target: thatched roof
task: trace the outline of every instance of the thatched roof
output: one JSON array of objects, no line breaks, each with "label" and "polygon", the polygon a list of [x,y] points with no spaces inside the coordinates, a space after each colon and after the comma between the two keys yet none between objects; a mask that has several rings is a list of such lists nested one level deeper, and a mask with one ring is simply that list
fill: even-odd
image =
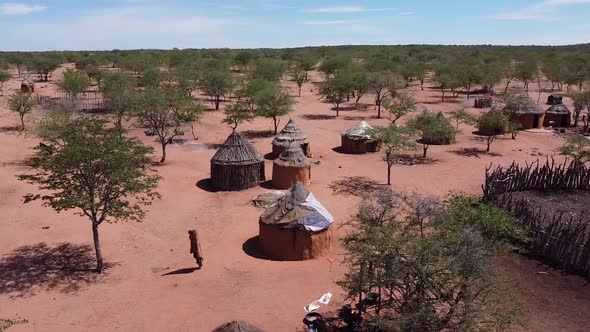
[{"label": "thatched roof", "polygon": [[307,137],[305,135],[299,128],[291,118],[283,129],[279,133],[272,142],[272,145],[279,146],[288,147],[291,143],[295,142],[299,142],[300,144],[304,144],[308,143]]},{"label": "thatched roof", "polygon": [[284,150],[274,162],[276,164],[287,167],[306,167],[312,164],[311,163],[304,153],[300,146],[296,144],[292,144]]},{"label": "thatched roof", "polygon": [[272,225],[284,228],[289,228],[298,227],[313,231],[316,231],[328,228],[334,219],[321,204],[299,181],[295,186],[260,216],[260,223],[268,225]]},{"label": "thatched roof", "polygon": [[541,114],[545,111],[538,105],[528,96],[518,96],[511,100],[507,103],[503,110],[505,111],[509,111],[513,113],[522,114]]},{"label": "thatched roof", "polygon": [[227,165],[248,165],[263,162],[264,160],[262,155],[256,151],[253,145],[244,139],[238,132],[233,131],[227,139],[217,151],[210,161],[213,163]]},{"label": "thatched roof", "polygon": [[26,85],[30,86],[34,85],[34,82],[29,78],[24,78],[21,83],[21,85]]},{"label": "thatched roof", "polygon": [[263,332],[262,330],[244,321],[233,321],[224,324],[214,329],[212,332]]},{"label": "thatched roof", "polygon": [[371,137],[366,133],[371,129],[373,129],[373,127],[369,125],[366,121],[361,121],[355,126],[346,131],[341,134],[342,136],[346,136],[347,138],[355,140],[370,139]]},{"label": "thatched roof", "polygon": [[563,115],[571,114],[570,110],[563,104],[555,104],[547,109],[547,113],[560,114],[565,114]]}]

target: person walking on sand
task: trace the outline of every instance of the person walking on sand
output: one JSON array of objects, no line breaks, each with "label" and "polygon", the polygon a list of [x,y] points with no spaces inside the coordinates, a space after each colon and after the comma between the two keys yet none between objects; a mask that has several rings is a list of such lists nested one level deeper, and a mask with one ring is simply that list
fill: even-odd
[{"label": "person walking on sand", "polygon": [[195,259],[199,269],[203,266],[203,261],[202,252],[198,238],[198,234],[196,230],[190,230],[188,231],[190,243],[190,252],[193,256]]}]

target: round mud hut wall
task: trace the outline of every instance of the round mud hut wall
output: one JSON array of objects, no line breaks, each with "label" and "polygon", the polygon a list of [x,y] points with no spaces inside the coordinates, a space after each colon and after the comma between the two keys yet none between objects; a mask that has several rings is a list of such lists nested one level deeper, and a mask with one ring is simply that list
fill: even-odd
[{"label": "round mud hut wall", "polygon": [[552,106],[547,110],[543,119],[543,127],[549,127],[553,121],[553,127],[569,127],[571,123],[571,113],[565,105],[561,104],[557,104]]},{"label": "round mud hut wall", "polygon": [[378,152],[381,149],[382,143],[377,141],[372,141],[368,139],[353,139],[346,136],[341,136],[341,149],[344,153],[355,154],[361,154]]},{"label": "round mud hut wall", "polygon": [[280,189],[288,189],[294,186],[297,182],[301,182],[305,187],[311,183],[311,165],[301,167],[295,166],[283,166],[273,162],[272,183],[273,187]]},{"label": "round mud hut wall", "polygon": [[222,145],[218,150],[211,160],[211,184],[214,189],[224,191],[237,191],[247,189],[258,185],[265,180],[265,171],[264,160],[261,154],[258,153],[252,145],[248,142],[238,133],[234,131]]},{"label": "round mud hut wall", "polygon": [[317,232],[311,232],[298,227],[288,228],[282,228],[277,226],[259,223],[259,246],[264,253],[271,258],[277,260],[292,261],[312,259],[322,256],[330,251],[333,236],[331,228]]}]

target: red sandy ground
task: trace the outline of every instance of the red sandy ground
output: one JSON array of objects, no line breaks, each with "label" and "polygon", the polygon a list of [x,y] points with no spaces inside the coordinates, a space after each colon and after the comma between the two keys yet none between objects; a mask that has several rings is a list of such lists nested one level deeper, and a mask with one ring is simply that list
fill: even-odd
[{"label": "red sandy ground", "polygon": [[[114,265],[95,281],[86,283],[73,277],[54,280],[35,279],[22,272],[13,281],[34,285],[27,294],[0,292],[0,318],[25,317],[30,323],[10,328],[16,331],[209,331],[221,323],[236,319],[246,320],[268,331],[292,331],[302,327],[303,307],[326,292],[334,293],[333,300],[325,310],[336,310],[343,301],[342,291],[333,283],[343,275],[342,252],[337,243],[327,257],[303,262],[275,262],[251,257],[241,246],[258,233],[258,218],[262,211],[248,204],[253,197],[269,190],[259,187],[242,192],[208,192],[195,184],[209,177],[209,161],[215,151],[202,145],[190,145],[187,133],[187,144],[170,146],[166,165],[157,168],[163,178],[158,189],[164,197],[151,206],[143,223],[104,224],[101,228],[102,249],[106,261]],[[38,203],[23,205],[22,195],[36,191],[35,187],[18,181],[15,176],[28,170],[20,163],[32,153],[29,148],[39,143],[35,137],[20,135],[9,127],[17,125],[17,116],[6,109],[7,96],[0,99],[0,265],[19,247],[43,243],[50,247],[66,242],[78,245],[91,244],[91,224],[82,217],[67,213],[58,214]],[[364,119],[373,125],[386,125],[387,119],[375,119],[376,112],[371,105],[366,111],[344,110],[337,119],[329,104],[320,101],[312,84],[306,84],[291,116],[309,137],[314,158],[322,163],[313,165],[311,191],[334,216],[337,237],[342,237],[344,230],[338,227],[356,211],[361,198],[336,192],[332,188],[336,181],[359,175],[384,184],[386,169],[381,154],[345,155],[332,150],[340,145],[340,133]],[[508,137],[500,139],[492,145],[493,156],[475,152],[468,156],[455,153],[463,149],[486,149],[472,134],[473,128],[462,125],[463,132],[452,146],[431,146],[428,156],[437,162],[427,165],[393,166],[393,189],[413,190],[443,197],[452,192],[479,194],[486,166],[537,160],[531,153],[553,154],[565,139],[551,133],[522,132],[515,141]],[[540,266],[538,262],[525,259],[502,258],[497,260],[497,267],[518,284],[519,295],[525,305],[525,319],[531,331],[584,331],[590,326],[590,288],[583,279]],[[221,124],[222,112],[208,111],[196,127],[200,144],[221,144],[232,130]],[[462,96],[440,103],[440,92],[427,83],[425,91],[414,85],[408,90],[419,102],[435,111],[449,112],[463,105],[472,105]],[[187,229],[198,228],[205,256],[204,269],[192,273],[163,275],[170,272],[195,267],[189,251]],[[272,124],[266,118],[239,126],[240,131],[264,132],[270,130]],[[153,160],[159,159],[157,143],[129,123],[129,135],[137,136],[157,149]],[[272,136],[251,139],[262,154],[270,152]],[[6,86],[6,96],[14,93],[21,81],[15,78]],[[54,84],[37,83],[39,92],[55,91]],[[273,162],[266,161],[266,175],[270,178]],[[62,68],[53,75],[53,81],[61,77]],[[44,112],[38,109],[28,122]],[[362,102],[371,103],[373,97],[365,96]],[[296,86],[287,83],[292,92],[296,95]],[[72,291],[68,286],[77,284],[80,289]],[[547,93],[542,93],[541,102],[546,100]],[[9,271],[0,271],[0,275],[10,275]],[[338,259],[331,265],[328,259]],[[0,280],[0,286],[10,280]],[[530,92],[535,99],[538,92]]]}]

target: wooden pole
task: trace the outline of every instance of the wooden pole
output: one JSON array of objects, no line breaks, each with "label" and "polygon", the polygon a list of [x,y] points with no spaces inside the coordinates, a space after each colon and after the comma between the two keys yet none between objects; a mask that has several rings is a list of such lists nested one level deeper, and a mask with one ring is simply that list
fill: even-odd
[{"label": "wooden pole", "polygon": [[190,243],[190,252],[193,256],[194,257],[199,268],[203,267],[203,260],[202,251],[200,246],[200,242],[198,238],[198,234],[196,230],[190,230],[188,231]]}]

